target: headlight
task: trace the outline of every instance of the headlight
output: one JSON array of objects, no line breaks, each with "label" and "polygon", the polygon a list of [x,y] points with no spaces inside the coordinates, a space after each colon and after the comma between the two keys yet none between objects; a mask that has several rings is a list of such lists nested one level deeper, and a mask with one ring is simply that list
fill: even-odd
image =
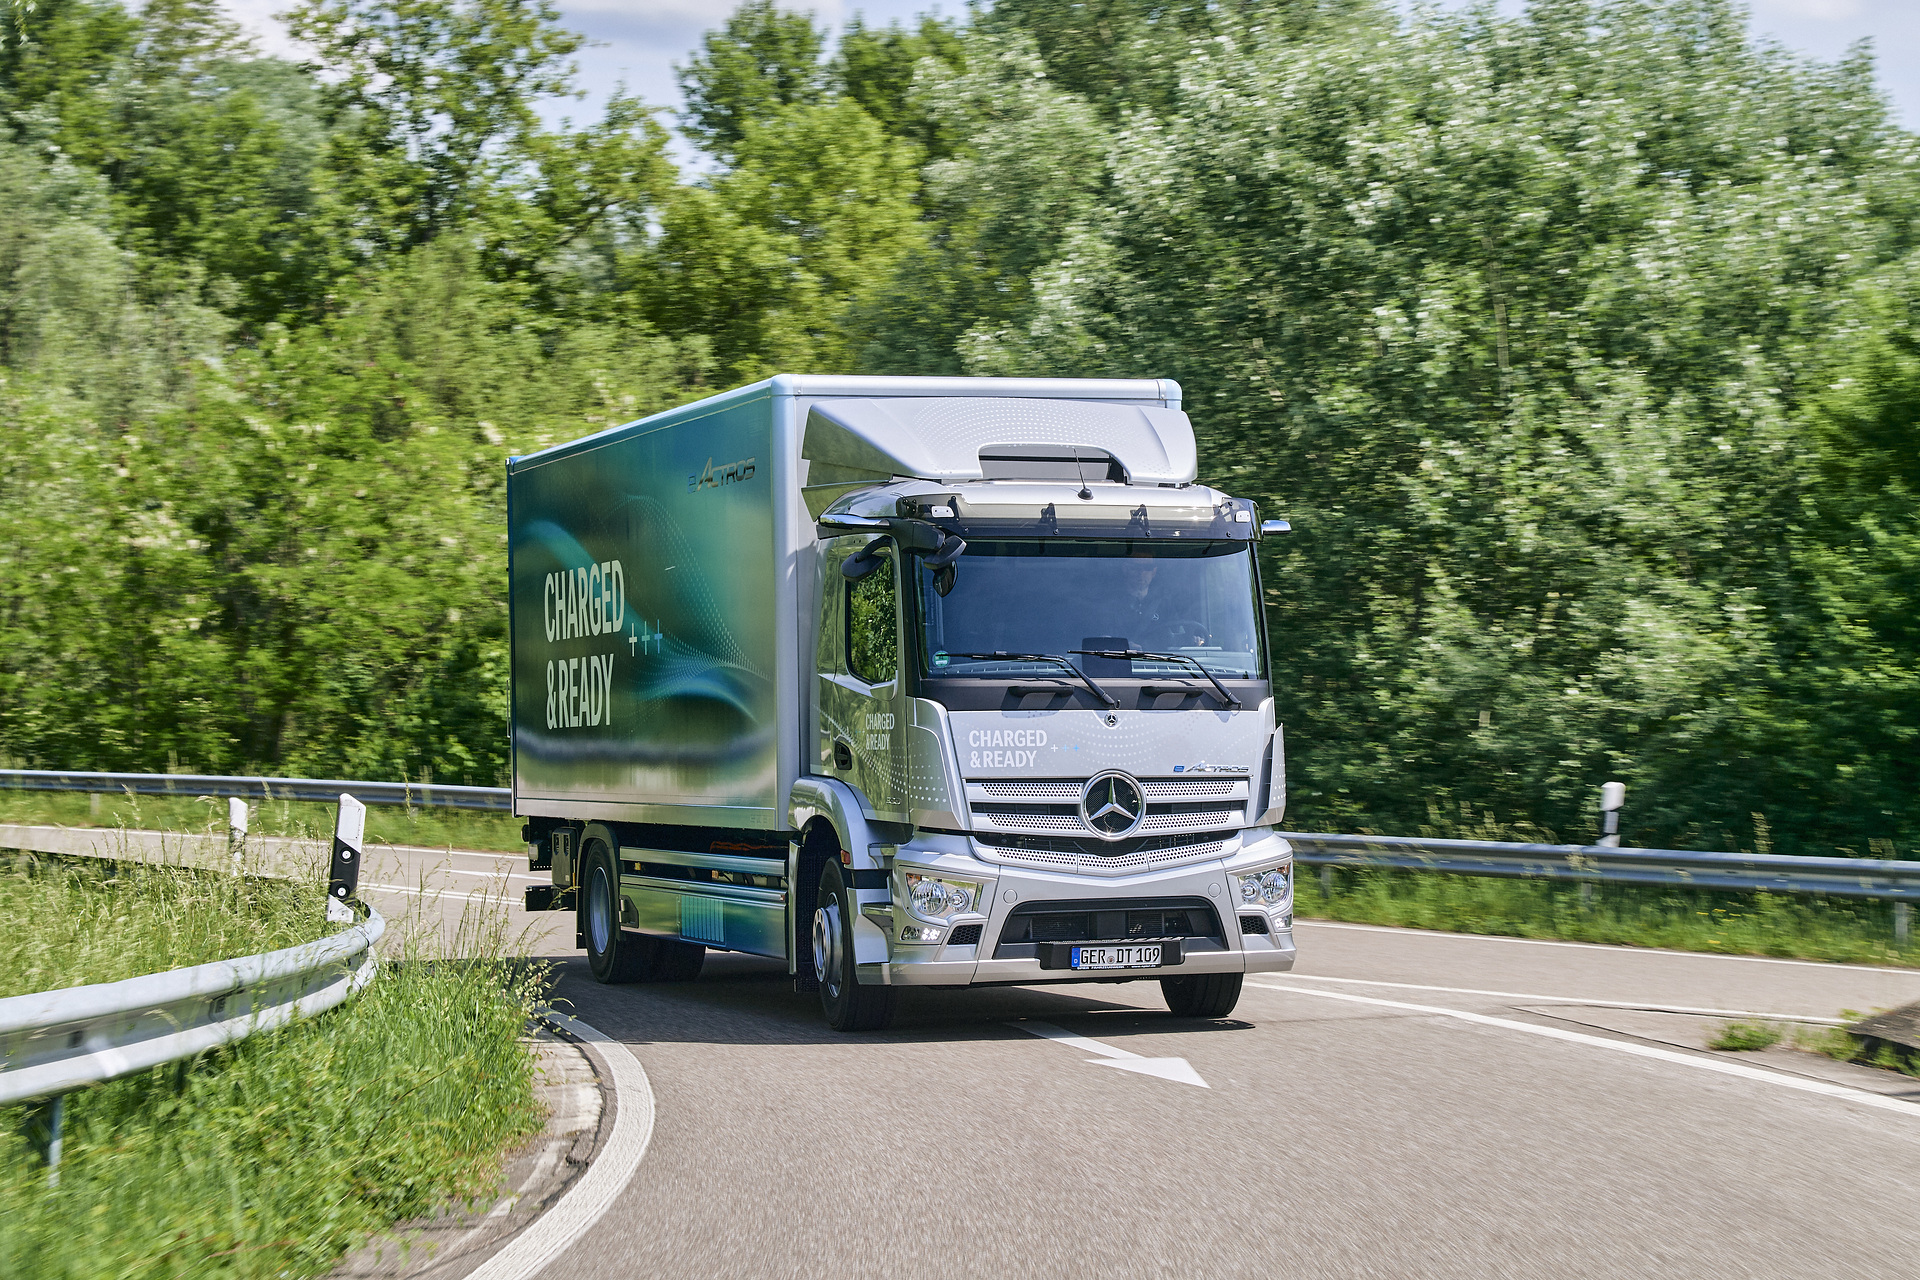
[{"label": "headlight", "polygon": [[1290,909],[1292,896],[1291,887],[1291,865],[1284,865],[1238,875],[1242,902],[1247,905],[1258,905],[1273,909]]},{"label": "headlight", "polygon": [[904,877],[909,910],[923,920],[944,923],[959,914],[977,910],[981,897],[981,884],[907,873]]}]

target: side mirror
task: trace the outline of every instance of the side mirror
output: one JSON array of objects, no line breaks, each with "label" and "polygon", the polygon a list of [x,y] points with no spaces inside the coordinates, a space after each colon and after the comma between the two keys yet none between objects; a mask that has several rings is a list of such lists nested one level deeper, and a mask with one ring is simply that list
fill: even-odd
[{"label": "side mirror", "polygon": [[893,538],[884,536],[874,540],[845,560],[841,566],[841,571],[846,580],[858,582],[886,564],[886,554],[893,549]]},{"label": "side mirror", "polygon": [[1284,534],[1292,532],[1290,523],[1285,520],[1266,520],[1261,522],[1259,532],[1262,537],[1277,534]]}]

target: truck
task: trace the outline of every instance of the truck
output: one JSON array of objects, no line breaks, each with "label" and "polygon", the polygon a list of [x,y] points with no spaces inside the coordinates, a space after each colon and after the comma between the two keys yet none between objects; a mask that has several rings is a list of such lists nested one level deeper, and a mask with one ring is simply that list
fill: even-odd
[{"label": "truck", "polygon": [[1173,1014],[1217,1018],[1234,1009],[1246,973],[1284,971],[1294,963],[1292,847],[1275,829],[1285,809],[1284,738],[1274,710],[1257,545],[1289,525],[1197,480],[1196,438],[1173,380],[781,375],[507,461],[513,806],[534,868],[551,874],[526,892],[529,910],[572,910],[593,977],[607,983],[692,980],[710,949],[778,959],[840,1032],[889,1026],[899,988],[1158,981]]}]

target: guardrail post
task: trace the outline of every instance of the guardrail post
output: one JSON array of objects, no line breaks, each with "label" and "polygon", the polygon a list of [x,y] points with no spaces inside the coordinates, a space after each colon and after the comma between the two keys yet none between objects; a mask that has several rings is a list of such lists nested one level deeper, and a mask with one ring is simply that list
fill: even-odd
[{"label": "guardrail post", "polygon": [[228,803],[228,850],[237,863],[242,856],[249,825],[249,807],[245,801],[237,797],[230,797]]},{"label": "guardrail post", "polygon": [[57,1187],[59,1183],[59,1166],[62,1154],[65,1094],[57,1094],[49,1100],[30,1108],[27,1126],[27,1138],[40,1148],[48,1170],[47,1180],[50,1187]]},{"label": "guardrail post", "polygon": [[1894,942],[1897,947],[1904,948],[1908,946],[1910,941],[1910,929],[1911,907],[1909,903],[1902,901],[1895,904],[1893,913],[1894,931]]},{"label": "guardrail post", "polygon": [[356,894],[364,843],[365,805],[350,795],[343,793],[339,795],[329,880],[327,916],[330,921],[349,924],[355,919],[347,904]]}]

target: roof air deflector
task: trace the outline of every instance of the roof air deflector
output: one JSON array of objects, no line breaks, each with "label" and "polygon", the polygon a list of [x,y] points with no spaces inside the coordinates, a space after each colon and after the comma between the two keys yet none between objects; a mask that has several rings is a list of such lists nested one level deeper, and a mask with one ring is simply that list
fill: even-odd
[{"label": "roof air deflector", "polygon": [[1082,482],[1086,480],[1104,480],[1119,483],[1130,483],[1124,465],[1106,450],[1087,446],[1055,446],[1039,444],[983,446],[979,455],[982,478],[990,480],[999,479]]}]

